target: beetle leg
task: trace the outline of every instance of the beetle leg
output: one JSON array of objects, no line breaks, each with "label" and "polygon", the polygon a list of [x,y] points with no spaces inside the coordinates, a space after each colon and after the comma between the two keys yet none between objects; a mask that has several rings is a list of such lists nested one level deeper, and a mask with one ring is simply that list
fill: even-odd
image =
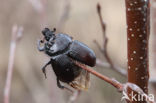
[{"label": "beetle leg", "polygon": [[69,88],[66,87],[62,85],[61,84],[58,78],[57,79],[57,86],[61,89],[65,89],[73,93],[73,91]]},{"label": "beetle leg", "polygon": [[46,73],[46,67],[51,64],[51,59],[49,62],[45,64],[42,68],[42,72],[44,73],[45,77],[46,78],[47,78]]},{"label": "beetle leg", "polygon": [[38,50],[40,51],[44,51],[44,46],[41,46],[41,42],[43,41],[39,40],[38,39],[37,46]]},{"label": "beetle leg", "polygon": [[57,86],[62,89],[66,88],[62,85],[61,84],[58,78],[57,79]]}]

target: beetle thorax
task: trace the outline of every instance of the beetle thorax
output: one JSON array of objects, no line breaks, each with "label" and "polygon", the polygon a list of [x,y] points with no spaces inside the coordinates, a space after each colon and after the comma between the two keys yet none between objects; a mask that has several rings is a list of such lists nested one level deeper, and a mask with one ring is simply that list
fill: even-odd
[{"label": "beetle thorax", "polygon": [[49,41],[48,40],[45,44],[45,53],[50,56],[56,56],[62,53],[65,53],[67,50],[69,46],[72,41],[71,38],[64,34],[56,34],[56,35],[50,38]]}]

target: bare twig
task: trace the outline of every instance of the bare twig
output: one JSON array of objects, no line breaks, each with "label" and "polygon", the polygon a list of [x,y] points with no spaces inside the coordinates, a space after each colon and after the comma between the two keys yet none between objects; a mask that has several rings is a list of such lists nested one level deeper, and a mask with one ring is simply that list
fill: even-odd
[{"label": "bare twig", "polygon": [[[102,28],[103,33],[103,37],[104,43],[103,44],[103,48],[100,47],[100,46],[96,40],[94,40],[94,42],[97,46],[106,59],[109,65],[109,69],[110,68],[114,70],[120,74],[124,76],[126,76],[126,74],[127,74],[125,70],[121,68],[114,65],[111,59],[108,54],[107,49],[108,38],[107,37],[105,32],[106,30],[106,26],[104,22],[103,21],[101,13],[101,8],[100,4],[97,4],[97,10],[99,17]],[[105,67],[103,64],[105,63],[103,63],[99,60],[97,63],[97,64],[102,66]]]},{"label": "bare twig", "polygon": [[16,46],[19,41],[20,40],[23,33],[22,34],[23,28],[24,27],[19,27],[18,29],[17,25],[14,25],[12,29],[12,36],[10,46],[9,61],[8,66],[8,70],[7,74],[6,83],[4,91],[4,103],[9,103],[10,89],[11,85],[12,75],[13,70],[14,60],[15,54]]},{"label": "bare twig", "polygon": [[101,79],[105,81],[113,86],[119,90],[119,91],[122,90],[123,87],[122,84],[113,79],[111,79],[99,73],[94,70],[89,68],[84,65],[81,64],[77,62],[75,62],[76,64],[77,65],[83,69],[87,70],[87,71]]},{"label": "bare twig", "polygon": [[100,47],[96,41],[95,42],[99,48],[106,58],[109,63],[111,63],[111,61],[109,57],[108,56],[107,49],[107,45],[108,39],[106,35],[106,25],[103,20],[102,17],[101,12],[101,8],[100,4],[97,4],[97,10],[99,17],[102,29],[103,35],[103,41],[104,39],[103,48],[105,49],[100,49]]},{"label": "bare twig", "polygon": [[143,91],[140,87],[135,84],[127,82],[128,83],[123,84],[114,79],[112,79],[95,71],[96,70],[91,69],[88,67],[78,62],[75,62],[76,64],[77,65],[83,69],[86,70],[95,76],[101,79],[115,87],[120,93],[124,93],[123,92],[127,94],[128,96],[128,91],[127,93],[128,88],[129,88],[136,92],[145,96],[146,96],[145,99],[146,97],[148,102],[149,101],[151,103],[156,103],[154,101],[150,101],[150,100],[147,94],[143,92]]}]

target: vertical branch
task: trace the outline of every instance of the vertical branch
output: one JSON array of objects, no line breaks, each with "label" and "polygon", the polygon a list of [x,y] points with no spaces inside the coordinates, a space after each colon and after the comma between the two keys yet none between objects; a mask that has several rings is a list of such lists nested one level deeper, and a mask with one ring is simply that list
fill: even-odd
[{"label": "vertical branch", "polygon": [[[149,68],[148,51],[148,47],[149,31],[150,27],[149,26],[149,0],[125,0],[126,4],[126,9],[127,23],[127,27],[128,51],[128,81],[137,85],[146,93],[148,93],[148,88],[149,72]],[[136,103],[135,101],[132,103]],[[131,91],[128,92],[131,93]]]},{"label": "vertical branch", "polygon": [[[101,8],[100,4],[97,4],[97,10],[100,21],[102,29],[103,37],[103,42],[104,40],[103,47],[105,49],[101,49],[101,52],[103,52],[103,54],[106,58],[109,63],[112,62],[108,56],[107,49],[108,37],[107,39],[106,32],[106,26],[102,18],[101,9]],[[113,66],[111,63],[111,68]],[[96,45],[99,47],[101,46]],[[95,43],[97,44],[96,41]]]},{"label": "vertical branch", "polygon": [[15,24],[12,29],[12,36],[10,46],[9,60],[8,67],[7,76],[6,83],[4,91],[4,103],[9,103],[10,90],[12,77],[13,69],[14,61],[16,46],[17,42],[18,42],[22,35],[23,28],[22,27],[18,28]]}]

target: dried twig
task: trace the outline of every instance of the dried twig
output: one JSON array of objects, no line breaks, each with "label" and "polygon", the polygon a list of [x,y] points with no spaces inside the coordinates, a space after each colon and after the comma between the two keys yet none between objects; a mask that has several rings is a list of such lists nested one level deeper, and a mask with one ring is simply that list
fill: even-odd
[{"label": "dried twig", "polygon": [[77,65],[83,69],[87,70],[87,71],[101,79],[105,81],[110,84],[116,88],[120,91],[121,91],[123,87],[122,84],[113,79],[111,79],[99,73],[94,70],[89,68],[84,65],[81,64],[77,62],[75,62],[76,64]]},{"label": "dried twig", "polygon": [[107,49],[107,45],[108,39],[106,35],[106,26],[102,18],[101,12],[101,8],[100,4],[97,4],[97,10],[99,17],[102,28],[103,36],[104,43],[103,44],[103,48],[105,49],[101,49],[97,42],[95,40],[95,42],[99,48],[99,50],[100,48],[102,53],[103,51],[103,53],[106,58],[108,62],[111,62],[110,58],[108,56]]},{"label": "dried twig", "polygon": [[[99,17],[102,28],[103,33],[103,37],[104,43],[103,42],[103,47],[102,49],[96,40],[94,40],[94,41],[97,46],[106,59],[108,63],[110,68],[114,70],[124,76],[126,76],[127,73],[126,70],[119,67],[115,66],[109,56],[107,51],[107,47],[108,39],[105,32],[106,30],[106,26],[104,22],[103,21],[101,13],[101,7],[98,3],[97,5],[97,10]],[[97,65],[99,65],[104,67],[107,66],[103,64],[105,63],[102,63],[98,58]]]},{"label": "dried twig", "polygon": [[4,91],[4,103],[9,103],[10,90],[12,77],[13,70],[14,60],[15,54],[16,46],[19,41],[20,40],[23,33],[22,34],[23,30],[23,27],[19,27],[18,29],[17,25],[14,25],[12,29],[12,36],[10,46],[9,60],[8,67],[7,75],[5,88]]},{"label": "dried twig", "polygon": [[149,101],[151,103],[156,103],[154,101],[150,101],[150,100],[147,95],[147,94],[143,92],[143,91],[140,87],[135,84],[127,82],[128,83],[123,84],[114,79],[112,79],[95,71],[96,70],[91,69],[88,67],[80,63],[76,62],[75,61],[76,65],[77,65],[83,69],[89,72],[95,76],[101,79],[115,87],[120,93],[124,93],[122,92],[126,93],[127,97],[128,96],[128,92],[127,92],[129,88],[138,93],[143,95],[147,97],[147,101]]}]

